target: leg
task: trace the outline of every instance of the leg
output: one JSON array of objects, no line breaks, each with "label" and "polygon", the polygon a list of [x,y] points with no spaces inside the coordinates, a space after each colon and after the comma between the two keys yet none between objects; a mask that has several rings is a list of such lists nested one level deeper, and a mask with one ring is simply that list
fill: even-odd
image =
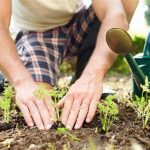
[{"label": "leg", "polygon": [[71,32],[69,33],[68,42],[68,51],[72,51],[70,53],[77,55],[78,59],[77,60],[76,68],[75,79],[74,80],[78,79],[82,73],[89,59],[92,54],[95,47],[97,37],[100,26],[100,23],[95,14],[93,10],[92,5],[89,9],[85,10],[84,10],[75,16],[72,24],[71,25]]},{"label": "leg", "polygon": [[100,24],[97,20],[93,26],[91,30],[90,28],[87,36],[83,42],[83,44],[79,50],[79,53],[77,57],[76,71],[75,74],[75,80],[79,78],[87,64],[89,60],[91,55],[92,55],[93,51],[94,50],[97,37],[98,32],[100,25]]},{"label": "leg", "polygon": [[58,79],[59,73],[59,66],[62,60],[63,51],[63,47],[62,46],[65,39],[60,41],[59,40],[59,34],[62,34],[56,29],[55,29],[51,31],[42,32],[44,33],[38,32],[30,32],[26,34],[23,34],[16,42],[16,44],[20,58],[28,70],[31,74],[34,80],[39,84],[43,84],[48,88],[52,88],[52,86],[56,85]]}]

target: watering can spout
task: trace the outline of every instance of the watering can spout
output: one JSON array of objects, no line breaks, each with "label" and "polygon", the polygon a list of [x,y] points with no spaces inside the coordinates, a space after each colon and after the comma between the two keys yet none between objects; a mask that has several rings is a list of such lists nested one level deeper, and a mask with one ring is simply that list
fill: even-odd
[{"label": "watering can spout", "polygon": [[132,42],[132,40],[130,36],[127,32],[122,29],[118,28],[113,28],[109,30],[106,35],[106,41],[110,49],[112,49],[115,53],[122,54],[124,55],[126,59],[131,71],[133,75],[134,80],[139,90],[140,92],[141,90],[141,84],[144,85],[145,83],[145,75],[138,65],[137,63],[130,53],[133,49]]}]

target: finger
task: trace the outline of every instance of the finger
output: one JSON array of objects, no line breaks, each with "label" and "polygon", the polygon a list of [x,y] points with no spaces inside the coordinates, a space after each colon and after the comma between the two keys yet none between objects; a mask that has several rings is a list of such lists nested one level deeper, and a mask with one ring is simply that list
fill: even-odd
[{"label": "finger", "polygon": [[40,113],[40,115],[44,124],[46,130],[49,130],[51,128],[52,124],[50,120],[50,114],[48,109],[44,101],[45,100],[35,100],[35,103]]},{"label": "finger", "polygon": [[81,128],[82,125],[87,115],[90,103],[91,98],[87,98],[85,99],[84,99],[80,108],[79,114],[77,120],[75,127],[75,129],[77,129]]},{"label": "finger", "polygon": [[26,123],[27,123],[27,125],[31,127],[34,126],[34,123],[32,119],[29,111],[26,105],[22,104],[18,104],[18,106],[20,109],[22,113]]},{"label": "finger", "polygon": [[71,109],[73,102],[73,97],[69,96],[67,97],[66,95],[66,100],[64,106],[63,112],[62,113],[61,120],[64,125],[66,125],[68,119]]},{"label": "finger", "polygon": [[86,121],[87,123],[91,122],[94,116],[97,109],[98,98],[93,98],[93,99],[90,103],[90,104],[87,116]]},{"label": "finger", "polygon": [[46,105],[50,114],[50,120],[51,124],[55,123],[53,122],[56,121],[56,111],[55,110],[53,101],[50,99],[46,99],[45,102]]},{"label": "finger", "polygon": [[60,100],[57,104],[56,107],[59,108],[63,108],[66,100],[66,96]]},{"label": "finger", "polygon": [[38,109],[35,104],[31,101],[27,103],[27,106],[34,121],[39,130],[44,130],[45,128],[44,129],[44,124],[43,123]]},{"label": "finger", "polygon": [[77,119],[80,108],[80,107],[82,100],[83,99],[74,99],[73,105],[72,105],[70,114],[67,121],[66,127],[71,130],[73,127]]}]

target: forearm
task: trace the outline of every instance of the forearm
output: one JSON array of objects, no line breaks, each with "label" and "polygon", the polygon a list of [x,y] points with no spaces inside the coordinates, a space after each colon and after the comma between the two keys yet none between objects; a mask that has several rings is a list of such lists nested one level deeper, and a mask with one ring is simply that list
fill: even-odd
[{"label": "forearm", "polygon": [[2,72],[7,78],[14,87],[16,87],[22,83],[33,81],[32,77],[30,75],[20,60],[17,53],[15,45],[8,33],[7,29],[3,28],[1,28],[0,33],[0,69]]},{"label": "forearm", "polygon": [[86,74],[97,74],[100,76],[99,77],[103,78],[108,69],[110,68],[114,61],[117,55],[110,50],[107,45],[105,37],[106,37],[106,32],[111,28],[116,27],[121,28],[126,30],[128,29],[128,25],[130,22],[138,3],[138,0],[131,0],[133,1],[127,0],[104,0],[106,1],[100,0],[93,0],[93,7],[96,14],[99,19],[102,23],[98,36],[96,46],[92,56],[91,57],[83,73],[83,75]]},{"label": "forearm", "polygon": [[113,27],[119,27],[124,29],[127,30],[128,28],[126,17],[122,14],[118,13],[113,16],[108,14],[103,21],[103,22],[100,29],[97,40],[96,46],[94,51],[83,73],[93,74],[98,74],[103,78],[104,75],[111,66],[113,63],[117,55],[111,50],[108,48],[105,37],[108,30]]},{"label": "forearm", "polygon": [[[87,74],[99,75],[99,77],[103,78],[108,69],[111,67],[117,55],[111,50],[108,47],[106,41],[106,32],[110,29],[114,27],[118,27],[127,30],[128,28],[128,23],[126,15],[122,4],[121,1],[105,1],[107,2],[100,0],[93,0],[93,7],[96,14],[98,18],[101,22],[102,23],[101,25],[97,39],[96,46],[92,55],[82,75]],[[101,2],[103,2],[105,6],[103,6],[102,6]],[[112,3],[112,2],[114,2],[113,6]],[[101,9],[98,7],[101,6]]]}]

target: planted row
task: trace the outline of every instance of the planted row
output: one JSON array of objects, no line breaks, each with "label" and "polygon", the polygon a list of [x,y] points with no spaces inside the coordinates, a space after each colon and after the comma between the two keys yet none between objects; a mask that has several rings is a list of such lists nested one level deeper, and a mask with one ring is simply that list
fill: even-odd
[{"label": "planted row", "polygon": [[[143,93],[141,97],[135,96],[135,98],[134,99],[130,97],[126,99],[125,99],[124,103],[125,105],[127,104],[133,109],[134,109],[137,114],[138,120],[139,118],[142,122],[142,127],[145,129],[150,120],[150,96],[149,82],[147,78],[146,77],[145,84],[146,85],[141,85],[142,90],[143,88]],[[114,100],[114,99],[118,99],[118,100],[120,103],[119,98],[117,95],[109,95],[106,99],[98,103],[98,110],[101,123],[103,131],[108,132],[110,128],[114,121],[119,119],[119,111],[118,106]],[[34,92],[36,98],[37,96],[37,99],[43,99],[47,100],[50,96],[49,102],[52,102],[55,107],[56,111],[57,119],[56,121],[58,124],[59,127],[61,110],[57,108],[56,104],[67,92],[69,88],[70,87],[59,88],[55,88],[52,90],[48,90],[44,87],[43,86],[39,86],[37,90]],[[11,105],[11,101],[14,94],[12,86],[8,85],[7,85],[4,90],[3,95],[0,101],[0,109],[2,110],[3,114],[3,122],[8,123],[9,123],[10,119]]]}]

